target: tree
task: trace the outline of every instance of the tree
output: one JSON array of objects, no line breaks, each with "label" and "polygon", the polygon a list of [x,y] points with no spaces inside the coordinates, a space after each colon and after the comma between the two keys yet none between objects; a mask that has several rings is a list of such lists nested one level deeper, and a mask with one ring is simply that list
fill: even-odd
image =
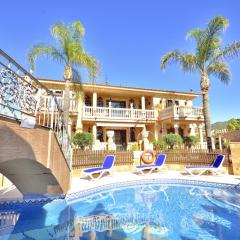
[{"label": "tree", "polygon": [[98,72],[98,64],[95,58],[91,56],[85,51],[82,43],[85,32],[85,30],[80,21],[76,21],[71,24],[65,24],[61,22],[54,24],[51,28],[51,33],[56,42],[56,46],[52,45],[48,43],[42,43],[34,45],[30,50],[28,54],[28,60],[31,70],[34,71],[35,69],[35,61],[38,56],[42,56],[63,64],[64,64],[64,75],[63,75],[65,82],[65,91],[63,108],[64,112],[64,123],[67,127],[69,118],[70,96],[70,82],[77,82],[81,83],[81,76],[79,72],[79,68],[82,67],[87,69],[92,80],[96,79]]},{"label": "tree", "polygon": [[166,144],[171,148],[169,149],[174,149],[172,148],[176,145],[182,144],[183,141],[181,136],[177,134],[169,133],[171,134],[168,134],[164,135],[163,139]]},{"label": "tree", "polygon": [[222,83],[228,84],[231,78],[231,76],[228,64],[226,62],[226,58],[238,56],[240,51],[240,42],[236,42],[224,47],[221,46],[221,40],[220,36],[223,31],[227,28],[228,24],[228,20],[221,16],[217,16],[210,21],[207,25],[206,29],[195,29],[190,31],[187,36],[188,38],[192,38],[196,41],[196,46],[195,53],[184,53],[178,50],[173,51],[168,53],[161,58],[161,69],[165,70],[167,64],[174,63],[179,63],[181,67],[184,72],[196,72],[200,73],[201,77],[200,84],[202,94],[203,108],[203,112],[205,123],[206,138],[210,140],[211,134],[210,114],[209,109],[209,98],[208,93],[210,86],[209,76],[213,76],[219,79]]},{"label": "tree", "polygon": [[75,133],[72,139],[73,144],[79,147],[83,150],[85,147],[90,146],[93,144],[93,134],[91,133],[85,132],[81,132],[83,133],[77,132],[79,133]]},{"label": "tree", "polygon": [[187,136],[183,137],[183,142],[188,148],[192,148],[191,147],[196,145],[199,141],[199,138],[195,136]]},{"label": "tree", "polygon": [[240,119],[235,119],[233,118],[229,120],[227,125],[227,129],[230,130],[240,130]]}]

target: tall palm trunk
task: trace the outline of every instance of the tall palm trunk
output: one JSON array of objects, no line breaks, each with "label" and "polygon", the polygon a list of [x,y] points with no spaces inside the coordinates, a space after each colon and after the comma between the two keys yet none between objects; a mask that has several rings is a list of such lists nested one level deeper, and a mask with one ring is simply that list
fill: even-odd
[{"label": "tall palm trunk", "polygon": [[210,118],[209,101],[209,95],[208,91],[210,86],[208,77],[206,73],[202,73],[201,78],[201,88],[202,94],[203,108],[203,112],[205,124],[206,140],[208,144],[208,149],[211,150],[212,150],[211,133],[211,123]]},{"label": "tall palm trunk", "polygon": [[70,65],[67,65],[65,68],[64,72],[65,88],[64,100],[63,109],[64,112],[63,115],[64,120],[63,120],[66,127],[68,128],[69,118],[70,99],[70,84],[72,77],[72,70]]}]

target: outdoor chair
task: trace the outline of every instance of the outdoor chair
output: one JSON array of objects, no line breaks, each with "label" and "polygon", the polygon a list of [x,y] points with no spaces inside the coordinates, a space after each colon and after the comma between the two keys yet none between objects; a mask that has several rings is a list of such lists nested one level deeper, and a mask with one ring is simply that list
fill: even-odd
[{"label": "outdoor chair", "polygon": [[[89,176],[92,180],[98,179],[102,177],[104,173],[109,173],[111,176],[112,172],[112,166],[114,165],[115,157],[114,155],[107,155],[103,163],[102,167],[92,168],[87,169],[83,170],[82,176]],[[95,179],[94,174],[98,174],[96,173],[100,173],[98,177],[97,176]]]},{"label": "outdoor chair", "polygon": [[[136,167],[135,171],[144,175],[150,174],[151,173],[155,170],[161,169],[164,165],[165,164],[166,156],[165,154],[159,154],[156,159],[155,164],[150,165],[146,165],[136,166]],[[144,174],[144,170],[149,170],[145,173]]]},{"label": "outdoor chair", "polygon": [[[218,155],[214,161],[212,165],[208,166],[186,166],[185,169],[189,174],[194,175],[198,175],[198,176],[203,174],[204,172],[209,171],[216,173],[214,174],[219,174],[222,169],[222,165],[225,158],[225,156],[223,155]],[[199,172],[198,174],[194,174],[193,172],[195,171]]]}]

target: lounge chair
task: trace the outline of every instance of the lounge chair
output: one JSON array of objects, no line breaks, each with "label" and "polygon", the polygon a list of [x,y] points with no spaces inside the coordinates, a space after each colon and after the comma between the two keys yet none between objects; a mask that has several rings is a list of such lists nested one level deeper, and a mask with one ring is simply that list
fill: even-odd
[{"label": "lounge chair", "polygon": [[[111,171],[112,171],[111,169],[113,165],[115,160],[115,156],[113,155],[107,155],[103,163],[102,167],[92,168],[87,169],[83,170],[83,175],[86,176],[90,176],[91,179],[98,179],[102,177],[104,173],[108,172],[111,176]],[[98,177],[95,178],[93,175],[93,174],[97,174],[95,173],[100,173]]]},{"label": "lounge chair", "polygon": [[[136,166],[136,167],[135,171],[140,173],[144,175],[150,174],[151,173],[155,170],[157,170],[163,167],[165,163],[166,157],[166,155],[164,154],[159,154],[155,162],[155,164],[150,165],[146,165]],[[150,170],[146,173],[144,173],[144,170]]]},{"label": "lounge chair", "polygon": [[[225,158],[225,156],[223,155],[218,155],[211,166],[186,166],[186,168],[185,168],[188,173],[192,175],[202,175],[204,172],[209,171],[213,172],[217,174],[221,171],[222,171],[222,165]],[[193,174],[193,171],[199,171],[199,173],[197,174]]]}]

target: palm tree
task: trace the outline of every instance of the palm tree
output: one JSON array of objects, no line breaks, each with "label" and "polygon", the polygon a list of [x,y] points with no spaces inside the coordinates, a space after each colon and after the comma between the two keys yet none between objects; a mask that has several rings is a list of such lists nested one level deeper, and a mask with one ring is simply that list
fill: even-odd
[{"label": "palm tree", "polygon": [[228,84],[231,78],[231,74],[226,59],[227,58],[239,55],[240,49],[240,42],[236,42],[224,47],[221,46],[221,40],[220,36],[223,31],[227,28],[228,24],[228,20],[221,16],[217,16],[210,21],[205,29],[196,29],[189,31],[187,37],[195,39],[196,45],[195,53],[184,53],[178,50],[173,51],[168,53],[161,58],[161,69],[165,70],[167,64],[175,63],[179,63],[181,67],[184,72],[196,72],[200,73],[201,77],[200,84],[202,94],[203,108],[203,112],[205,124],[206,138],[209,143],[209,148],[211,148],[211,141],[208,140],[211,139],[211,128],[209,106],[209,99],[208,92],[210,85],[209,77],[213,76],[219,79],[222,83]]},{"label": "palm tree", "polygon": [[70,97],[70,82],[75,82],[77,81],[81,83],[81,76],[79,72],[80,67],[87,69],[92,80],[96,78],[98,74],[98,64],[95,58],[86,53],[82,43],[85,31],[80,21],[76,21],[71,24],[66,24],[59,22],[55,24],[51,27],[51,33],[54,38],[56,42],[56,46],[46,43],[42,43],[34,45],[30,50],[28,54],[28,60],[31,70],[34,71],[35,69],[35,62],[37,57],[40,56],[46,57],[62,64],[64,64],[64,75],[63,75],[65,82],[65,91],[63,107],[64,115],[64,122],[65,126],[68,126],[69,115]]}]

